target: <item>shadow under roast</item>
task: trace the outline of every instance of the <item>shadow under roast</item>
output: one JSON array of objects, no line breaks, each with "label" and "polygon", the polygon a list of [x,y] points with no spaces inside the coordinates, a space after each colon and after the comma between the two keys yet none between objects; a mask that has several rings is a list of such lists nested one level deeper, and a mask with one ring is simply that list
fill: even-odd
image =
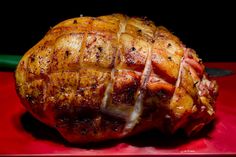
[{"label": "shadow under roast", "polygon": [[155,147],[159,148],[166,149],[174,148],[189,142],[189,141],[198,139],[203,138],[212,138],[208,136],[210,132],[214,129],[215,124],[216,120],[212,122],[206,126],[196,135],[191,137],[187,137],[184,133],[183,130],[179,130],[179,131],[172,135],[166,135],[155,129],[143,132],[139,134],[128,137],[121,139],[110,140],[102,142],[91,143],[83,145],[73,144],[67,142],[60,134],[57,130],[46,125],[39,121],[35,118],[28,112],[25,112],[21,117],[21,122],[24,129],[33,136],[37,139],[44,140],[48,140],[53,142],[60,143],[68,147],[76,147],[88,149],[99,149],[108,148],[116,145],[120,143],[126,143],[133,146],[140,147]]}]

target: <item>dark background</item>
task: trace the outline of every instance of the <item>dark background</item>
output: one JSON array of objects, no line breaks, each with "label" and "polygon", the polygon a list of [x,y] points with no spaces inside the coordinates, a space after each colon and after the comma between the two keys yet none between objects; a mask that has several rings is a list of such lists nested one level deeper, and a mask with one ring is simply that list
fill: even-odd
[{"label": "dark background", "polygon": [[180,38],[186,46],[195,49],[203,61],[236,61],[236,45],[235,43],[236,27],[235,23],[236,19],[236,10],[233,0],[218,1],[190,1],[186,2],[182,1],[175,1],[135,0],[82,0],[72,1],[68,0],[60,1],[44,1],[8,1],[1,4],[0,14],[1,22],[0,26],[1,32],[1,39],[0,54],[18,54],[22,55],[42,38],[49,28],[60,22],[69,18],[78,17],[81,13],[85,16],[96,16],[114,13],[123,13],[132,16],[146,16],[158,25],[163,25]]}]

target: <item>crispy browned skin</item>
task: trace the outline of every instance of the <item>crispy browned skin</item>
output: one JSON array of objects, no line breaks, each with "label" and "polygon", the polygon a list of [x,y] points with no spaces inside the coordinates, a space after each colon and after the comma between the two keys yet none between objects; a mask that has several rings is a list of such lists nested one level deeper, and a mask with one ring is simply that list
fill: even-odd
[{"label": "crispy browned skin", "polygon": [[180,128],[184,128],[189,135],[199,130],[213,119],[215,115],[215,101],[218,89],[215,81],[209,81],[204,71],[204,66],[193,50],[185,47],[178,38],[163,27],[156,27],[154,23],[144,18],[129,17],[119,14],[114,14],[109,16],[93,17],[83,17],[71,19],[61,22],[50,30],[41,41],[28,51],[20,61],[15,74],[17,91],[24,105],[36,118],[58,130],[67,141],[75,143],[84,143],[119,138],[152,128],[157,128],[165,132],[173,133]]}]

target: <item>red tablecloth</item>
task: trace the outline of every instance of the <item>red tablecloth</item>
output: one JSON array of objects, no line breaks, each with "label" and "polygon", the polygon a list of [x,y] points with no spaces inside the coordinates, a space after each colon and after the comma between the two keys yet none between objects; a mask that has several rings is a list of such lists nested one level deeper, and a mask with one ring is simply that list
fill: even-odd
[{"label": "red tablecloth", "polygon": [[[152,131],[122,140],[108,142],[85,146],[76,146],[70,145],[63,141],[59,134],[54,130],[45,126],[30,116],[21,104],[16,94],[15,90],[13,72],[0,72],[0,154],[47,154],[82,155],[162,155],[169,155],[200,154],[236,154],[236,104],[235,100],[236,96],[236,75],[222,77],[216,78],[220,88],[219,89],[220,93],[217,102],[217,118],[214,125],[210,125],[205,128],[205,132],[198,137],[191,139],[187,139],[180,135],[169,138],[157,132]],[[236,71],[236,62],[234,63],[207,63],[207,67],[213,67],[230,69]]]}]

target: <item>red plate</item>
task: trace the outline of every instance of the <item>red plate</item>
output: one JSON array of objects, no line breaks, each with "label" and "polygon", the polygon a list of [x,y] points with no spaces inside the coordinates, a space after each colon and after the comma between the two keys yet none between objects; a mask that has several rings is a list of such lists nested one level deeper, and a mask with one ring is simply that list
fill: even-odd
[{"label": "red plate", "polygon": [[[15,90],[13,72],[0,72],[0,113],[1,117],[0,122],[0,154],[13,154],[17,155],[24,154],[31,154],[82,155],[207,155],[217,155],[236,154],[236,104],[235,100],[236,96],[236,75],[217,78],[217,81],[220,87],[220,91],[217,103],[217,117],[216,121],[205,128],[198,137],[188,139],[181,134],[177,134],[172,137],[167,137],[157,131],[152,131],[121,140],[117,140],[85,146],[80,146],[70,145],[64,141],[56,131],[44,125],[33,118],[24,108],[21,104],[16,94]],[[236,63],[207,63],[208,67],[214,67],[231,69],[236,71]]]}]

